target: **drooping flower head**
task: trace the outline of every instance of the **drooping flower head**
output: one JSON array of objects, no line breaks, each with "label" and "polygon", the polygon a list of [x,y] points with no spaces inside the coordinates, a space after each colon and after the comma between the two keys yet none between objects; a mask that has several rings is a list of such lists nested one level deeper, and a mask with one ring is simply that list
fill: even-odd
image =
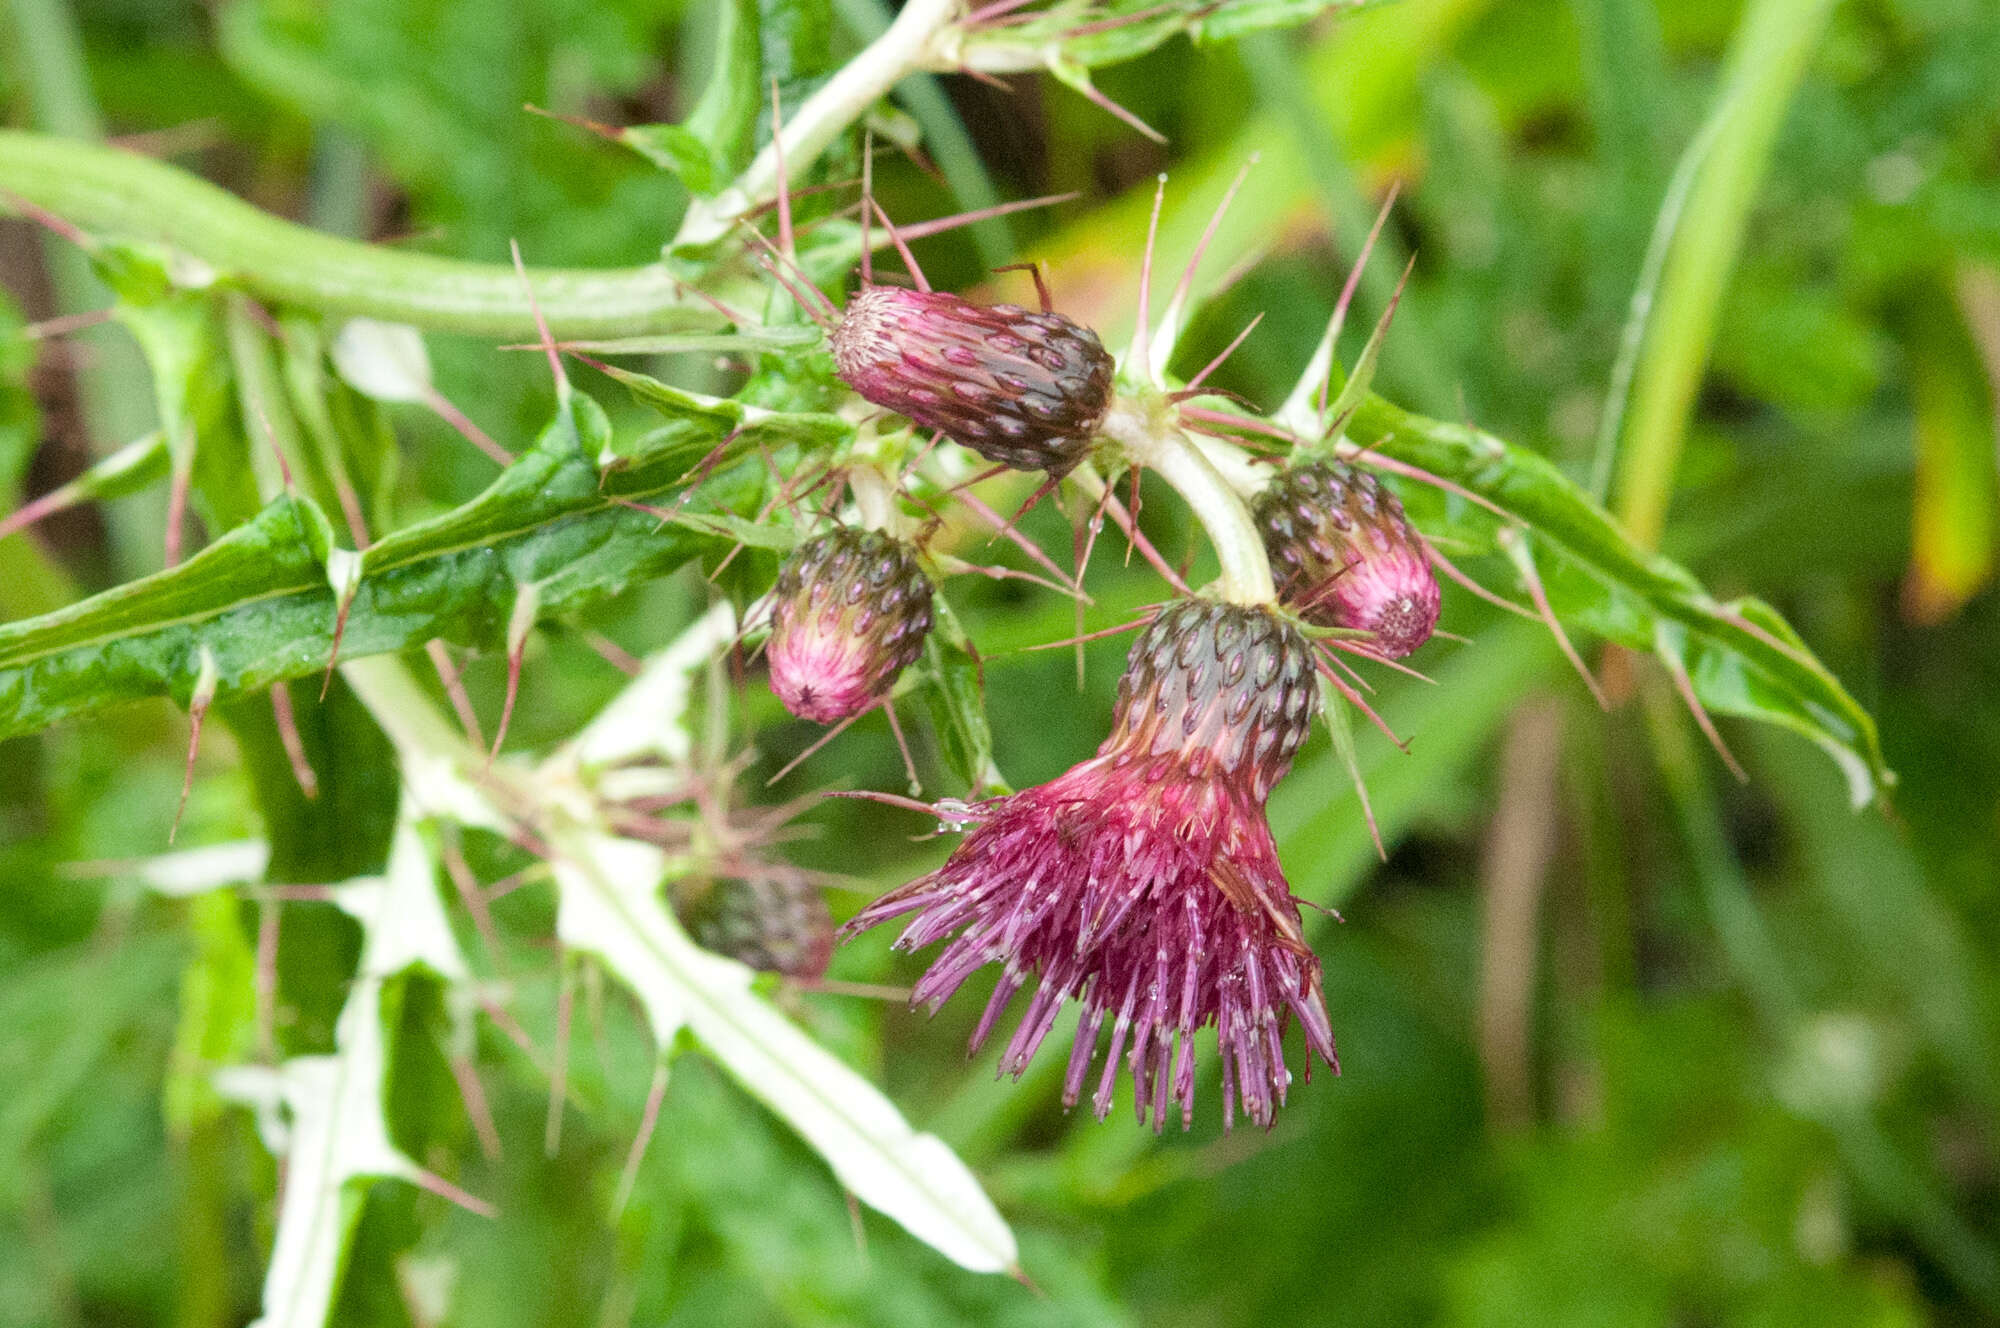
[{"label": "drooping flower head", "polygon": [[909,544],[877,531],[842,528],[801,544],[783,564],[773,594],[772,627],[768,650],[772,689],[792,714],[820,723],[831,723],[858,714],[886,694],[899,674],[920,654],[933,621],[932,586]]},{"label": "drooping flower head", "polygon": [[1304,941],[1298,908],[1281,870],[1265,813],[1265,800],[1309,731],[1317,700],[1312,650],[1297,628],[1267,609],[1187,599],[1160,612],[1135,643],[1118,695],[1112,732],[1095,756],[1049,783],[975,806],[976,824],[941,869],[875,900],[846,926],[846,935],[914,912],[897,945],[910,950],[951,938],[913,993],[934,1011],[977,969],[997,961],[1003,972],[971,1040],[976,1050],[1021,987],[1036,987],[999,1066],[1018,1077],[1069,1000],[1083,1008],[1063,1087],[1066,1108],[1078,1102],[1107,1021],[1110,1041],[1091,1103],[1101,1119],[1109,1108],[1121,1060],[1133,1080],[1139,1117],[1162,1129],[1169,1101],[1179,1104],[1184,1128],[1192,1119],[1196,1030],[1214,1025],[1221,1056],[1225,1126],[1237,1108],[1267,1127],[1290,1082],[1281,1037],[1294,1016],[1305,1031],[1308,1073],[1313,1054],[1338,1069],[1315,957]]},{"label": "drooping flower head", "polygon": [[830,332],[837,374],[862,397],[943,434],[984,457],[1016,469],[1065,474],[1083,458],[1109,400],[1114,364],[1094,332],[1055,312],[1031,312],[1010,304],[983,306],[946,292],[868,285],[853,296]]},{"label": "drooping flower head", "polygon": [[1425,547],[1408,521],[1399,500],[1374,475],[1341,462],[1321,460],[1283,471],[1259,497],[1254,510],[1283,602],[1312,624],[1373,632],[1373,647],[1388,658],[1402,658],[1429,639],[1437,622],[1442,598]]}]

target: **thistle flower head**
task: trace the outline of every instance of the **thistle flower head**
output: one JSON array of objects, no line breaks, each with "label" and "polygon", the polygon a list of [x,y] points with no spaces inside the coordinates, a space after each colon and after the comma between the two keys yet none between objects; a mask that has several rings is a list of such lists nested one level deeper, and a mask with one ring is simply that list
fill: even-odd
[{"label": "thistle flower head", "polygon": [[1003,972],[971,1041],[977,1049],[1022,986],[1036,987],[1001,1061],[1001,1071],[1020,1075],[1068,1000],[1083,1008],[1063,1087],[1065,1107],[1078,1102],[1107,1020],[1111,1039],[1091,1103],[1100,1119],[1108,1112],[1121,1058],[1134,1084],[1138,1115],[1161,1129],[1171,1100],[1179,1105],[1184,1128],[1193,1116],[1195,1032],[1213,1024],[1221,1053],[1225,1126],[1239,1103],[1247,1117],[1267,1127],[1290,1082],[1281,1037],[1292,1016],[1303,1026],[1308,1050],[1337,1068],[1315,957],[1304,942],[1299,911],[1280,868],[1264,810],[1266,797],[1308,732],[1317,698],[1311,647],[1297,629],[1265,609],[1189,600],[1164,610],[1137,640],[1119,691],[1112,732],[1094,756],[1048,784],[978,805],[978,821],[942,868],[879,899],[848,924],[848,934],[914,912],[897,945],[908,950],[951,938],[913,993],[935,1011],[977,969],[997,961]]},{"label": "thistle flower head", "polygon": [[1082,459],[1109,399],[1114,363],[1093,332],[1054,312],[1031,312],[1012,305],[979,305],[951,293],[870,285],[849,301],[830,337],[838,376],[864,398],[942,433],[988,459],[1018,469],[1065,474]]},{"label": "thistle flower head", "polygon": [[841,528],[800,545],[783,564],[773,595],[772,627],[768,650],[772,690],[793,715],[828,724],[858,714],[888,692],[898,675],[918,656],[932,624],[932,587],[909,545],[882,532]]},{"label": "thistle flower head", "polygon": [[1373,648],[1392,659],[1409,655],[1431,637],[1440,609],[1440,592],[1423,542],[1409,523],[1399,500],[1372,474],[1341,462],[1323,460],[1285,470],[1258,498],[1254,512],[1283,602],[1310,623],[1374,633]]}]

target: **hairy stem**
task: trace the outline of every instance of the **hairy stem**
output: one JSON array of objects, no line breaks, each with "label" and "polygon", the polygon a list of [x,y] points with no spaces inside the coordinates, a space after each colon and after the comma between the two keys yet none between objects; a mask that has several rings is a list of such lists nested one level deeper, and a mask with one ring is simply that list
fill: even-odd
[{"label": "hairy stem", "polygon": [[1160,413],[1144,411],[1119,401],[1107,413],[1101,432],[1122,446],[1128,463],[1152,469],[1186,501],[1216,552],[1220,568],[1220,586],[1223,597],[1234,604],[1267,604],[1276,600],[1276,592],[1264,546],[1242,497],[1187,434]]},{"label": "hairy stem", "polygon": [[[222,278],[269,302],[485,336],[531,338],[537,333],[521,278],[509,263],[483,264],[373,246],[320,233],[270,215],[189,173],[123,150],[17,131],[0,130],[0,210],[13,211],[21,199],[97,235],[162,244],[213,269]],[[690,297],[662,265],[622,269],[529,269],[528,280],[555,336],[569,338],[613,337],[714,326],[717,317],[710,307]]]}]

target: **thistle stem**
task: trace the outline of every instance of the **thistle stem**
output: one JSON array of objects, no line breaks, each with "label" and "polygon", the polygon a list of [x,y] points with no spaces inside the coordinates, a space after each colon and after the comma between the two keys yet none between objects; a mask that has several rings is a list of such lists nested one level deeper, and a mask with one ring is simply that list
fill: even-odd
[{"label": "thistle stem", "polygon": [[[363,244],[286,222],[187,172],[120,149],[19,131],[0,130],[0,212],[14,211],[13,197],[27,201],[92,233],[165,244],[268,302],[485,336],[534,337],[537,332],[520,276],[510,264],[468,262]],[[556,337],[582,339],[712,327],[718,320],[711,307],[687,295],[664,265],[621,269],[530,269],[526,278]]]},{"label": "thistle stem", "polygon": [[912,524],[898,506],[894,481],[874,465],[858,464],[847,471],[847,481],[862,525],[897,538],[908,538]]},{"label": "thistle stem", "polygon": [[1114,402],[1100,429],[1103,434],[1121,445],[1129,463],[1152,469],[1187,502],[1218,556],[1222,598],[1233,603],[1252,605],[1275,602],[1276,591],[1264,546],[1242,497],[1186,433],[1161,414],[1145,412],[1123,402]]},{"label": "thistle stem", "polygon": [[909,0],[886,31],[846,64],[786,119],[780,137],[763,148],[735,182],[712,199],[696,200],[686,214],[674,245],[702,245],[718,240],[746,213],[775,197],[781,185],[781,161],[797,172],[809,166],[828,145],[907,75],[930,68],[935,44],[959,15],[960,0]]}]

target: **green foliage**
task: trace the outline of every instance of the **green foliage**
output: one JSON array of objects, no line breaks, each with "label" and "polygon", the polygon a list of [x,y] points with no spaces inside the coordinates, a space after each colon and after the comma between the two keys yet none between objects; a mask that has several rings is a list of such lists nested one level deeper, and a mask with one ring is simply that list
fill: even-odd
[{"label": "green foliage", "polygon": [[[1667,559],[1646,553],[1552,464],[1479,432],[1417,419],[1376,397],[1360,408],[1351,427],[1355,441],[1452,481],[1487,504],[1440,513],[1434,529],[1472,551],[1511,553],[1524,581],[1545,576],[1558,616],[1633,649],[1655,653],[1713,710],[1782,725],[1813,739],[1841,764],[1857,806],[1882,800],[1894,778],[1884,761],[1873,721],[1774,609],[1754,598],[1719,603],[1686,571]],[[1563,554],[1570,568],[1537,570],[1536,554],[1523,531]]]},{"label": "green foliage", "polygon": [[[594,459],[609,453],[609,429],[596,405],[578,395],[521,459],[480,496],[458,508],[389,535],[350,563],[329,567],[333,535],[327,516],[307,499],[283,496],[186,563],[46,617],[0,627],[0,734],[27,733],[64,717],[149,695],[190,696],[204,651],[214,659],[221,699],[258,692],[277,681],[323,672],[334,659],[336,631],[343,656],[403,650],[436,638],[489,649],[505,642],[507,621],[524,589],[532,586],[544,613],[560,615],[622,590],[638,578],[670,571],[715,542],[624,504],[673,493],[743,408],[718,407],[707,420],[688,419],[643,438],[603,486]],[[713,482],[723,494],[753,494],[762,478],[741,464]],[[748,431],[786,431],[784,420]]]},{"label": "green foliage", "polygon": [[27,379],[34,360],[32,349],[22,334],[24,326],[18,306],[8,295],[0,296],[0,351],[0,486],[10,492],[15,491],[39,440],[39,414]]},{"label": "green foliage", "polygon": [[754,133],[766,96],[761,78],[761,10],[756,0],[727,0],[717,8],[714,63],[704,93],[684,123],[627,127],[617,133],[620,140],[659,166],[678,175],[695,194],[714,195],[748,164]]}]

